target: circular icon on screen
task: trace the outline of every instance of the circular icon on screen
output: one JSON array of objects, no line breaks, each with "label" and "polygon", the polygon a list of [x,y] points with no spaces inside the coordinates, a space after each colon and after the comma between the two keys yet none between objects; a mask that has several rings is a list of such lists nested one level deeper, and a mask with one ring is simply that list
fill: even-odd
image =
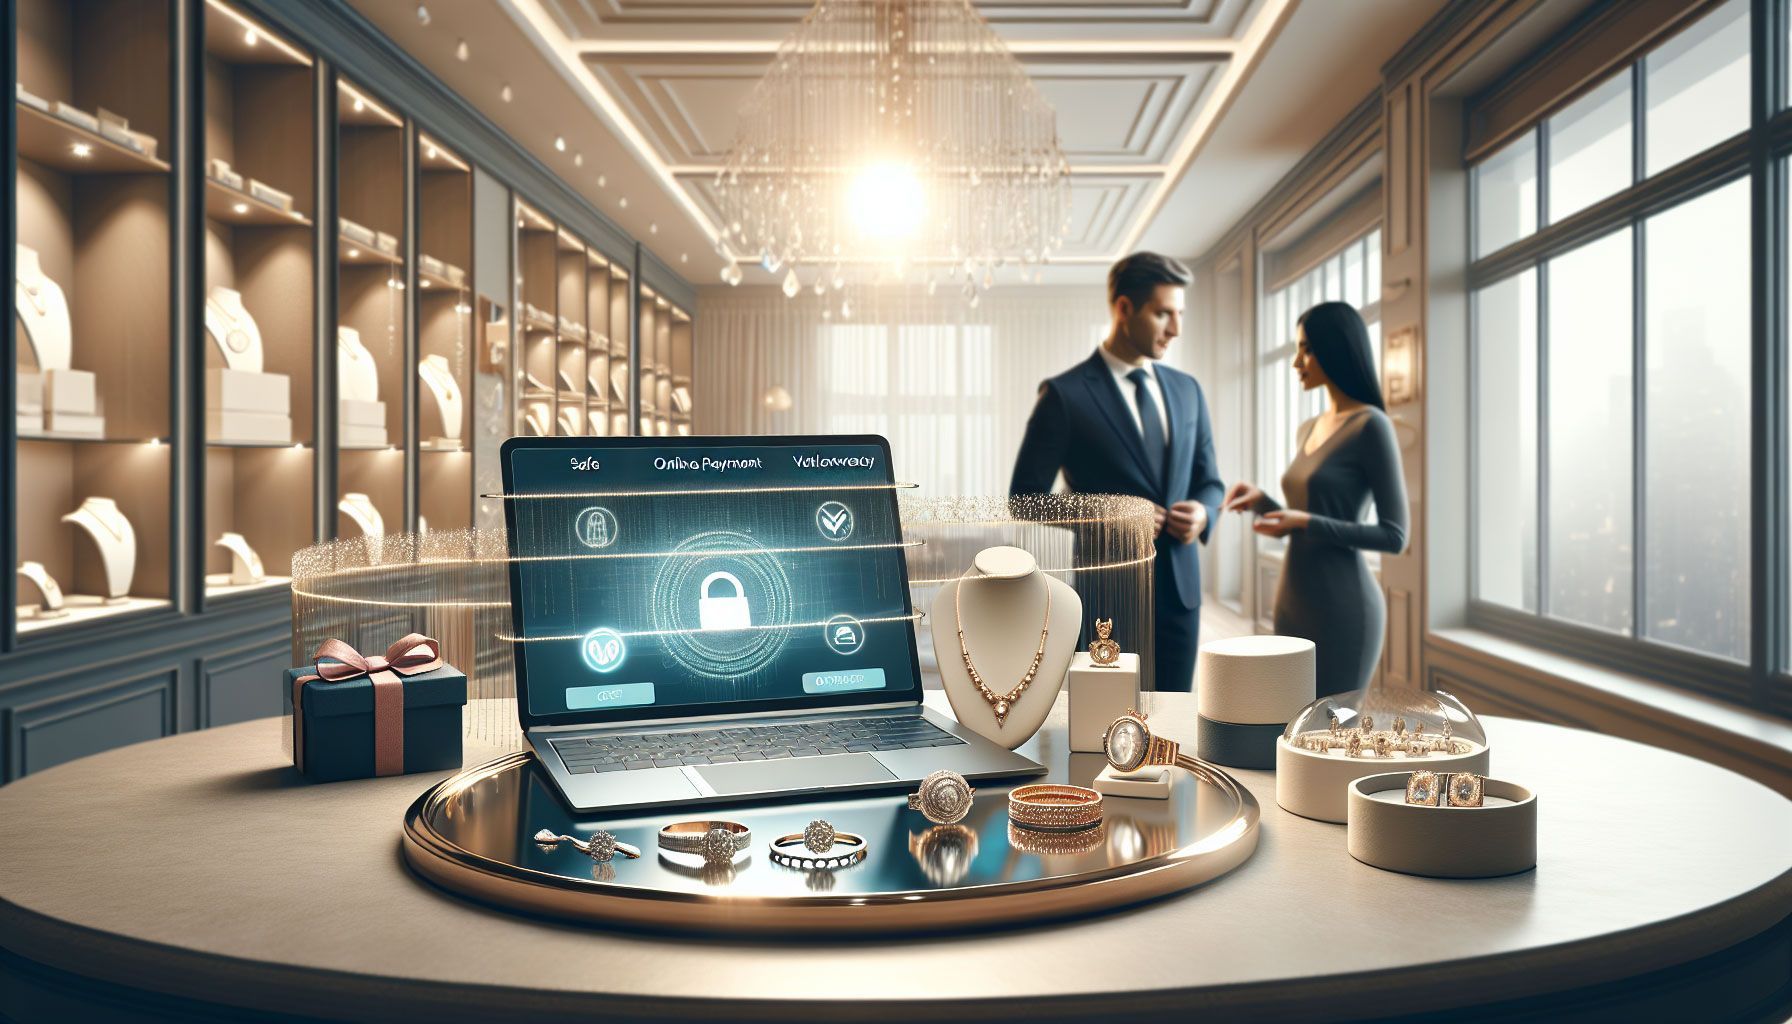
[{"label": "circular icon on screen", "polygon": [[581,650],[586,663],[594,672],[605,673],[612,671],[622,664],[626,655],[626,646],[622,635],[610,628],[601,627],[585,635],[581,642]]},{"label": "circular icon on screen", "polygon": [[844,614],[831,617],[823,625],[824,643],[837,654],[850,655],[857,653],[863,646],[865,638],[863,625],[859,620]]},{"label": "circular icon on screen", "polygon": [[815,512],[815,522],[818,530],[824,538],[836,542],[844,541],[851,536],[854,526],[854,517],[851,509],[840,502],[830,500],[820,505]]},{"label": "circular icon on screen", "polygon": [[603,548],[612,544],[617,537],[618,525],[616,516],[607,508],[594,506],[581,511],[575,521],[574,531],[579,542],[590,548]]}]

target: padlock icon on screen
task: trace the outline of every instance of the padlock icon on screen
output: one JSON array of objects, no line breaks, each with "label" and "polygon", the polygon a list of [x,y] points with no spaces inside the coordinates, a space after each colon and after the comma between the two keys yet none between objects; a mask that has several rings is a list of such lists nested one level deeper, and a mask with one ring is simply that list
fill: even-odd
[{"label": "padlock icon on screen", "polygon": [[[740,579],[727,571],[717,571],[706,576],[700,588],[699,617],[701,631],[748,629],[751,625],[750,609]],[[727,584],[721,589],[732,592],[712,597],[712,587],[719,582]]]}]

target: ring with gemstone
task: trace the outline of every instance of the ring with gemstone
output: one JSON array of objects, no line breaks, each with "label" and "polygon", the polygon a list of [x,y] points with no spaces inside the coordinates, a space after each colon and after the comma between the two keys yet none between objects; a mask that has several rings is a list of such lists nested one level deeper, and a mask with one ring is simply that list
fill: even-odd
[{"label": "ring with gemstone", "polygon": [[908,808],[921,812],[933,824],[953,824],[963,819],[971,808],[975,791],[959,772],[942,769],[931,773],[924,778],[918,792],[908,796]]},{"label": "ring with gemstone", "polygon": [[1456,773],[1449,776],[1449,781],[1445,791],[1449,808],[1472,808],[1483,806],[1484,780],[1482,776],[1470,773]]},{"label": "ring with gemstone", "polygon": [[607,863],[618,853],[629,859],[640,858],[641,851],[631,844],[619,842],[610,832],[601,830],[596,832],[587,840],[581,840],[573,836],[556,834],[547,829],[541,829],[533,836],[534,842],[544,846],[553,846],[563,841],[571,843],[576,849],[600,863]]},{"label": "ring with gemstone", "polygon": [[829,842],[817,849],[820,833],[814,830],[814,825],[827,823],[815,822],[803,833],[785,835],[771,841],[769,856],[772,861],[783,866],[807,870],[840,868],[860,862],[868,855],[867,841],[857,834],[837,831],[829,827]]},{"label": "ring with gemstone", "polygon": [[750,846],[752,837],[750,828],[737,822],[722,820],[694,820],[675,823],[664,828],[658,834],[659,847],[668,851],[700,855],[707,863],[718,864],[731,862],[737,854]]},{"label": "ring with gemstone", "polygon": [[1409,775],[1405,792],[1405,803],[1411,805],[1439,807],[1441,793],[1437,773],[1430,771],[1415,771]]}]

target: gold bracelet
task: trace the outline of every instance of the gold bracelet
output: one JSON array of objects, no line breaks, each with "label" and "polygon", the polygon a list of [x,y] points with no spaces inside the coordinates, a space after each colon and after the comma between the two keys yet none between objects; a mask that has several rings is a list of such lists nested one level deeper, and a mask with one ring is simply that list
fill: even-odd
[{"label": "gold bracelet", "polygon": [[1016,788],[1009,793],[1009,818],[1013,825],[1034,831],[1051,832],[1081,831],[1099,825],[1102,820],[1102,795],[1093,789],[1077,786],[1054,784],[1035,784]]}]

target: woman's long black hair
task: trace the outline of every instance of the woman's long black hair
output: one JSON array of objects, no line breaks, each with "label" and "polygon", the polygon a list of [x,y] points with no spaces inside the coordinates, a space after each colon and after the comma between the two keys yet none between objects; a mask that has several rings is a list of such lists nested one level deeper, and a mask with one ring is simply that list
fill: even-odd
[{"label": "woman's long black hair", "polygon": [[1313,306],[1300,316],[1298,323],[1303,328],[1308,351],[1318,362],[1326,377],[1347,396],[1386,411],[1366,325],[1357,310],[1345,302],[1331,301]]}]

